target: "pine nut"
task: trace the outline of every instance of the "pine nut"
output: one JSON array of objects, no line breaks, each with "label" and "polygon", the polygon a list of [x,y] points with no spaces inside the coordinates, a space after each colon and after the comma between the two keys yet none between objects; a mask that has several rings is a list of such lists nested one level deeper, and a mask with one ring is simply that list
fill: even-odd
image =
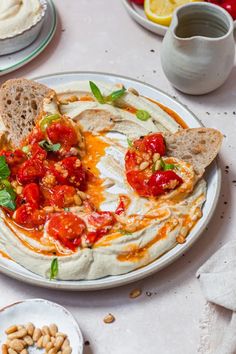
[{"label": "pine nut", "polygon": [[34,344],[34,342],[31,336],[29,335],[28,335],[24,337],[24,340],[27,345],[30,346]]},{"label": "pine nut", "polygon": [[154,169],[155,171],[159,171],[161,168],[161,161],[159,160],[157,160],[154,165]]},{"label": "pine nut", "polygon": [[16,339],[12,340],[9,344],[10,348],[15,350],[16,352],[20,352],[24,349],[24,345],[23,341],[18,339]]},{"label": "pine nut", "polygon": [[66,347],[70,345],[70,343],[69,339],[65,339],[63,343],[61,349],[62,347],[62,350],[66,348]]},{"label": "pine nut", "polygon": [[142,292],[140,289],[135,289],[131,291],[129,295],[130,298],[136,298],[140,296]]},{"label": "pine nut", "polygon": [[186,243],[185,242],[185,237],[184,237],[181,235],[179,235],[176,239],[176,241],[180,244]]},{"label": "pine nut", "polygon": [[21,195],[23,191],[23,187],[21,186],[17,186],[16,189],[16,194],[20,195],[20,193]]},{"label": "pine nut", "polygon": [[33,323],[29,323],[31,322],[27,323],[25,327],[26,327],[28,334],[28,335],[32,337],[34,332],[35,326],[34,327]]},{"label": "pine nut", "polygon": [[129,92],[137,96],[139,96],[139,92],[135,89],[131,87],[132,88],[128,88],[128,92]]},{"label": "pine nut", "polygon": [[114,322],[115,321],[115,317],[111,314],[107,314],[109,315],[105,316],[104,320],[103,318],[104,323],[109,324]]},{"label": "pine nut", "polygon": [[64,349],[63,348],[62,354],[71,354],[72,352],[72,348],[69,346],[67,347]]},{"label": "pine nut", "polygon": [[58,331],[58,328],[56,324],[50,324],[49,329],[51,336],[55,336]]},{"label": "pine nut", "polygon": [[140,171],[141,170],[145,170],[149,165],[150,164],[146,161],[142,162],[139,166]]},{"label": "pine nut", "polygon": [[79,195],[77,194],[74,195],[74,200],[75,204],[79,206],[82,205],[82,201]]},{"label": "pine nut", "polygon": [[80,197],[82,200],[88,199],[87,198],[87,194],[81,191],[77,191],[77,193]]},{"label": "pine nut", "polygon": [[42,330],[42,334],[46,335],[50,335],[50,331],[48,326],[43,326],[41,332]]},{"label": "pine nut", "polygon": [[17,327],[18,326],[15,325],[11,326],[5,330],[5,333],[8,334],[6,335],[11,334],[17,331]]},{"label": "pine nut", "polygon": [[50,342],[50,336],[51,335],[47,334],[43,336],[43,346],[45,349],[46,345]]},{"label": "pine nut", "polygon": [[56,339],[54,338],[56,337],[51,337],[51,341],[54,345]]},{"label": "pine nut", "polygon": [[46,206],[43,208],[46,213],[50,213],[54,211],[54,207],[52,206]]},{"label": "pine nut", "polygon": [[40,329],[39,328],[35,328],[34,330],[33,337],[34,342],[37,342],[42,335],[42,333]]},{"label": "pine nut", "polygon": [[153,158],[154,163],[155,162],[161,158],[159,157],[161,157],[159,153],[154,153]]},{"label": "pine nut", "polygon": [[58,351],[61,347],[65,339],[65,338],[61,336],[57,336],[56,339],[55,344],[54,342],[55,349],[56,347]]},{"label": "pine nut", "polygon": [[58,350],[54,347],[55,348],[50,349],[48,353],[49,354],[57,354]]},{"label": "pine nut", "polygon": [[15,332],[8,335],[8,339],[14,340],[12,339],[18,339],[23,337],[27,335],[27,330],[24,328],[21,329]]},{"label": "pine nut", "polygon": [[61,332],[57,332],[56,335],[56,337],[62,337],[67,338],[67,334]]},{"label": "pine nut", "polygon": [[23,349],[20,353],[21,354],[28,354],[28,350],[27,349]]},{"label": "pine nut", "polygon": [[2,352],[2,354],[8,354],[8,348],[6,344],[4,344],[1,346]]},{"label": "pine nut", "polygon": [[43,336],[41,336],[38,340],[36,345],[38,349],[39,348],[43,348]]},{"label": "pine nut", "polygon": [[52,342],[48,342],[46,346],[45,345],[46,352],[47,352],[54,347],[54,344]]},{"label": "pine nut", "polygon": [[11,348],[8,349],[8,354],[18,354],[16,351]]}]

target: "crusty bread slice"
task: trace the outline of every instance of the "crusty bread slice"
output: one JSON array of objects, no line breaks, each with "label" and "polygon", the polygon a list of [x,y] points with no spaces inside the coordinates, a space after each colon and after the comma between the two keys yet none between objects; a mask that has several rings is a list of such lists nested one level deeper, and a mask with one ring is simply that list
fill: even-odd
[{"label": "crusty bread slice", "polygon": [[17,146],[22,139],[26,137],[33,127],[35,119],[42,108],[42,104],[44,97],[48,96],[53,91],[41,84],[22,78],[9,80],[1,86],[0,93],[0,116],[11,141],[13,145]]},{"label": "crusty bread slice", "polygon": [[191,163],[194,167],[194,169],[198,176],[199,179],[203,174],[207,166],[214,160],[218,153],[222,144],[223,136],[219,131],[211,128],[194,128],[190,129],[185,129],[178,132],[174,134],[165,134],[165,138],[167,149],[167,155],[175,157]]}]

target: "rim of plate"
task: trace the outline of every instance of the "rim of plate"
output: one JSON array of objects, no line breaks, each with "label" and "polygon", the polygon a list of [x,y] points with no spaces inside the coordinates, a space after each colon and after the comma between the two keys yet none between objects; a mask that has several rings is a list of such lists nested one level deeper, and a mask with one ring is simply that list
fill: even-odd
[{"label": "rim of plate", "polygon": [[28,63],[40,54],[47,46],[51,41],[54,36],[55,33],[57,28],[57,22],[58,22],[57,18],[57,14],[55,6],[53,2],[53,0],[47,0],[48,4],[48,7],[50,7],[52,12],[52,17],[53,23],[50,31],[46,37],[46,38],[42,39],[42,40],[37,48],[31,53],[22,59],[21,59],[16,63],[7,67],[0,69],[0,76],[2,76],[13,71],[18,69]]},{"label": "rim of plate", "polygon": [[[152,32],[157,34],[161,36],[164,36],[167,31],[169,27],[158,24],[154,22],[153,22],[144,16],[141,15],[135,8],[132,4],[131,5],[132,0],[122,0],[123,3],[126,9],[135,20],[142,26]],[[236,20],[234,20],[234,27],[236,30]]]},{"label": "rim of plate", "polygon": [[[143,267],[122,275],[108,276],[103,278],[92,280],[80,280],[62,281],[64,280],[51,281],[29,271],[26,272],[30,274],[23,274],[16,270],[10,269],[6,266],[0,264],[0,272],[1,272],[13,278],[35,286],[46,288],[53,288],[59,290],[82,291],[90,291],[99,290],[117,287],[129,284],[150,276],[153,274],[158,272],[172,263],[176,260],[191,247],[198,239],[210,221],[215,211],[219,198],[221,187],[221,179],[222,175],[217,158],[211,167],[215,169],[216,184],[215,193],[210,210],[199,228],[191,238],[192,230],[190,233],[185,244],[181,245],[177,245],[165,253],[156,260]],[[193,112],[184,105],[162,90],[154,86],[126,76],[102,72],[86,71],[70,71],[66,72],[61,72],[30,78],[33,80],[43,83],[44,80],[49,79],[71,76],[71,75],[78,76],[94,75],[99,76],[104,80],[111,78],[127,80],[131,83],[135,83],[143,86],[160,93],[165,96],[190,115],[201,127],[203,125]],[[174,249],[174,254],[169,254],[173,251]],[[84,77],[80,80],[86,80]],[[77,80],[75,76],[74,81]]]}]

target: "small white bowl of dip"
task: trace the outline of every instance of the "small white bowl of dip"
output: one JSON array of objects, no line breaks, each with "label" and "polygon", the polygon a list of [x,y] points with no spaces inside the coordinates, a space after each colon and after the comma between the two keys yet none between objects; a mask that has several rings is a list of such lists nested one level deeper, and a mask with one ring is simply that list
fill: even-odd
[{"label": "small white bowl of dip", "polygon": [[47,0],[0,0],[0,56],[12,53],[20,50],[26,47],[32,43],[37,37],[43,25],[44,20],[47,9]]}]

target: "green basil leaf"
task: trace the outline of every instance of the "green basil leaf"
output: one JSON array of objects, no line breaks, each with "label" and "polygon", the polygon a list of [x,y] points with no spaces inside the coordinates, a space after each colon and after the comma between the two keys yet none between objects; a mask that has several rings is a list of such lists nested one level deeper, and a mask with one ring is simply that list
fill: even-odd
[{"label": "green basil leaf", "polygon": [[0,189],[0,206],[5,207],[12,210],[15,210],[16,206],[15,201],[15,199],[11,193],[6,189],[2,189],[1,191]]},{"label": "green basil leaf", "polygon": [[6,179],[10,174],[10,170],[6,162],[6,160],[5,156],[0,156],[0,179]]},{"label": "green basil leaf", "polygon": [[60,114],[55,114],[51,115],[48,115],[43,118],[40,122],[39,124],[40,126],[40,130],[41,128],[42,132],[45,132],[46,129],[48,125],[49,125],[54,121],[60,119]]},{"label": "green basil leaf", "polygon": [[50,272],[50,280],[51,280],[55,279],[58,273],[58,259],[56,258],[54,258],[51,263]]},{"label": "green basil leaf", "polygon": [[90,88],[94,96],[100,104],[104,104],[105,102],[105,100],[100,90],[94,82],[90,81],[89,82]]},{"label": "green basil leaf", "polygon": [[47,151],[51,152],[55,152],[60,150],[61,146],[61,144],[59,143],[55,144],[51,144],[46,141],[47,140],[43,140],[39,142],[40,147]]},{"label": "green basil leaf", "polygon": [[127,138],[127,142],[130,147],[134,146],[133,145],[133,141],[131,139]]},{"label": "green basil leaf", "polygon": [[121,89],[113,92],[112,93],[104,99],[106,99],[106,101],[112,101],[112,102],[118,99],[124,95],[126,91],[126,89],[124,88]]},{"label": "green basil leaf", "polygon": [[173,164],[166,164],[163,160],[162,158],[161,161],[161,166],[165,172],[167,170],[171,170],[175,169],[175,165]]},{"label": "green basil leaf", "polygon": [[137,118],[142,121],[147,121],[151,116],[147,111],[143,110],[137,110],[136,115]]},{"label": "green basil leaf", "polygon": [[[8,180],[1,180],[0,190],[1,189],[6,189],[8,193],[12,196],[13,201],[15,201],[16,197],[16,194],[11,184]],[[2,187],[4,188],[1,188]]]}]

